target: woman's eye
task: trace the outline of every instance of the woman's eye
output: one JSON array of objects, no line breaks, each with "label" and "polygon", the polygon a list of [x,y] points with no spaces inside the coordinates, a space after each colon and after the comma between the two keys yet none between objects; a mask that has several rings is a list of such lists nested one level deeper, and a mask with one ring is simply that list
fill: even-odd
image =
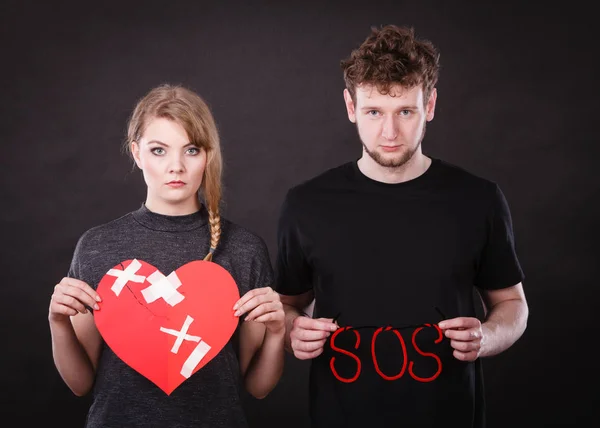
[{"label": "woman's eye", "polygon": [[188,154],[195,155],[201,152],[200,151],[198,148],[194,147],[192,148],[190,148],[187,150]]},{"label": "woman's eye", "polygon": [[151,149],[151,152],[156,155],[163,155],[165,153],[164,149],[159,147],[154,147],[156,148]]}]

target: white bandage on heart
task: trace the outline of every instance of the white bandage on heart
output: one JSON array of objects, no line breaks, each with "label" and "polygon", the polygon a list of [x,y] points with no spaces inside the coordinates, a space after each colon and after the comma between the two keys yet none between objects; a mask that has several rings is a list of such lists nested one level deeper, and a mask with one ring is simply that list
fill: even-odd
[{"label": "white bandage on heart", "polygon": [[180,374],[187,378],[189,378],[192,374],[195,368],[208,352],[212,348],[205,342],[201,340],[186,360],[183,365]]},{"label": "white bandage on heart", "polygon": [[201,338],[197,336],[188,335],[187,332],[191,323],[193,322],[193,318],[188,315],[180,331],[172,329],[168,329],[160,326],[160,331],[176,336],[177,338],[171,350],[172,353],[177,353],[184,339],[185,340],[197,342],[200,342]]},{"label": "white bandage on heart", "polygon": [[145,277],[140,275],[136,275],[136,273],[142,266],[138,260],[134,259],[124,270],[114,269],[110,269],[106,274],[112,276],[118,277],[117,278],[111,287],[111,290],[118,296],[128,281],[139,283],[143,283],[145,281]]},{"label": "white bandage on heart", "polygon": [[191,316],[187,315],[186,319],[180,331],[161,327],[160,326],[160,331],[173,335],[177,337],[171,351],[173,353],[178,353],[180,347],[184,340],[199,342],[184,363],[180,372],[184,377],[189,378],[197,365],[208,352],[211,348],[206,342],[202,341],[200,337],[187,334],[189,327],[194,320]]},{"label": "white bandage on heart", "polygon": [[147,303],[151,303],[160,298],[163,298],[169,305],[174,306],[182,301],[185,297],[176,290],[183,284],[177,276],[175,271],[173,272],[166,277],[160,272],[157,270],[146,279],[153,285],[141,290],[141,292]]}]

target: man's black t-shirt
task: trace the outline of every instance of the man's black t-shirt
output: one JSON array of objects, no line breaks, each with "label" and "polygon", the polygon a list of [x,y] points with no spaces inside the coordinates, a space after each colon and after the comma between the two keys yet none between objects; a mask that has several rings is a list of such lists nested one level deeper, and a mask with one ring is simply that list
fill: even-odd
[{"label": "man's black t-shirt", "polygon": [[465,363],[453,357],[450,344],[436,325],[441,319],[476,316],[473,288],[498,289],[515,285],[522,281],[523,275],[515,250],[510,212],[503,194],[496,184],[439,159],[433,159],[426,173],[412,180],[396,184],[382,183],[366,177],[354,161],[344,164],[290,189],[283,203],[278,229],[278,251],[276,267],[276,290],[283,295],[296,295],[313,289],[315,297],[314,317],[336,317],[341,328],[327,340],[323,354],[311,361],[310,384],[310,407],[313,426],[321,428],[372,426],[484,427],[484,399],[480,360]]}]

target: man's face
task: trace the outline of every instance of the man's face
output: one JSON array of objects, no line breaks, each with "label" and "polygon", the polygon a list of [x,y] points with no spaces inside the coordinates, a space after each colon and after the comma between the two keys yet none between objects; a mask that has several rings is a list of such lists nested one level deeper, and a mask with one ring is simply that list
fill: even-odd
[{"label": "man's face", "polygon": [[353,101],[348,91],[343,92],[350,121],[356,123],[359,135],[363,145],[364,152],[380,166],[388,168],[396,168],[405,164],[420,148],[420,144],[424,136],[426,123],[433,119],[436,99],[436,90],[434,89],[427,103],[425,105],[422,85],[408,89],[398,86],[392,87],[389,94],[383,95],[378,91],[376,86],[368,85],[361,85],[356,88],[356,102]]}]

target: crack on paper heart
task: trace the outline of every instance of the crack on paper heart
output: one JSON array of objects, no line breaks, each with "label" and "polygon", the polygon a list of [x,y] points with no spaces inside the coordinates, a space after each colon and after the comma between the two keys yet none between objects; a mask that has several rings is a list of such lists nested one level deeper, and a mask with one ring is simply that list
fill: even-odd
[{"label": "crack on paper heart", "polygon": [[[139,304],[152,314],[153,317],[157,317],[161,318],[170,319],[166,316],[159,316],[152,311],[148,306],[147,304],[143,302],[139,299],[138,298],[135,293],[130,287],[127,282],[123,285],[129,290],[136,301]],[[124,272],[126,269],[122,262],[120,262],[119,265]]]},{"label": "crack on paper heart", "polygon": [[[107,272],[96,288],[103,300],[104,310],[94,311],[98,329],[105,341],[114,345],[113,351],[130,367],[148,379],[169,395],[196,372],[206,366],[229,342],[235,333],[239,321],[231,316],[230,309],[234,302],[239,300],[239,290],[231,274],[219,265],[198,260],[187,263],[174,270],[165,277],[158,268],[143,260],[125,259],[114,264],[114,270],[126,271],[125,266],[129,268],[128,273]],[[210,291],[203,287],[195,287],[196,281],[217,281],[219,286]],[[160,355],[159,351],[168,355],[158,364],[148,364],[148,354]],[[186,329],[182,317],[198,323],[195,328]],[[179,294],[185,297],[184,304],[178,305],[175,299]],[[118,290],[113,289],[115,278],[121,279]],[[140,311],[136,303],[147,309]],[[206,304],[211,310],[203,310]],[[126,287],[133,297],[125,292]],[[183,340],[177,340],[181,335]]]},{"label": "crack on paper heart", "polygon": [[[142,306],[147,310],[154,316],[158,316],[143,302],[139,299],[137,297],[134,292],[127,283],[125,286],[128,290],[129,290],[136,301],[136,302]],[[167,318],[164,316],[162,316],[162,318]]]}]

